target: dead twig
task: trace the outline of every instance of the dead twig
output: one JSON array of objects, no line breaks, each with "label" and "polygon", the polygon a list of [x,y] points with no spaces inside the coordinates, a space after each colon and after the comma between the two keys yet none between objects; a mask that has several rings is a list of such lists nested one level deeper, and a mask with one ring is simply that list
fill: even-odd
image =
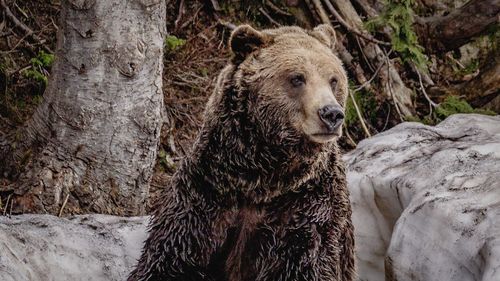
[{"label": "dead twig", "polygon": [[[382,68],[386,63],[386,60],[382,61],[374,73],[371,78],[364,83],[358,87],[354,89],[353,90],[354,93],[359,91],[366,87],[369,83],[370,84],[373,80],[378,74]],[[386,55],[390,55],[391,51],[392,53],[392,48],[389,53]]]},{"label": "dead twig", "polygon": [[352,91],[349,91],[349,97],[350,97],[352,101],[359,119],[363,130],[365,134],[368,138],[372,136],[371,135],[365,123],[364,119],[360,110],[355,99]]},{"label": "dead twig", "polygon": [[331,24],[330,18],[328,16],[322,5],[320,0],[312,0],[312,4],[313,4],[322,22],[326,24]]},{"label": "dead twig", "polygon": [[363,89],[369,85],[378,74],[383,66],[385,65],[385,61],[383,61],[374,73],[371,78],[358,87],[354,89],[353,88],[353,92],[357,92]]},{"label": "dead twig", "polygon": [[449,53],[447,53],[445,57],[451,60],[456,64],[462,69],[465,69],[465,67],[460,61],[456,59]]},{"label": "dead twig", "polygon": [[0,35],[0,37],[3,37],[8,36],[12,34],[12,32],[13,31],[9,30],[5,32],[1,32]]},{"label": "dead twig", "polygon": [[9,77],[13,75],[13,74],[20,73],[29,69],[33,67],[32,66],[31,64],[26,64],[28,65],[25,65],[13,71],[8,73],[8,75]]},{"label": "dead twig", "polygon": [[12,194],[9,194],[6,201],[5,207],[3,212],[3,216],[6,216],[9,205],[9,204]]},{"label": "dead twig", "polygon": [[374,72],[375,68],[373,66],[372,62],[369,60],[368,59],[365,53],[365,51],[360,41],[359,37],[355,37],[356,42],[363,58],[366,64],[371,71]]},{"label": "dead twig", "polygon": [[16,44],[8,51],[7,52],[7,53],[11,53],[15,51],[20,44],[29,36],[31,35],[29,34],[25,34],[24,36],[20,38]]},{"label": "dead twig", "polygon": [[311,13],[312,17],[315,22],[321,22],[323,21],[319,18],[318,17],[318,13],[317,13],[315,8],[313,4],[312,4],[310,0],[304,0],[305,3]]},{"label": "dead twig", "polygon": [[335,9],[329,0],[324,0],[325,3],[330,12],[334,15],[337,20],[342,25],[349,31],[368,41],[378,44],[386,46],[391,46],[391,44],[387,42],[381,41],[369,35],[363,33],[359,31],[355,28],[350,26],[341,16]]},{"label": "dead twig", "polygon": [[58,214],[58,217],[61,217],[64,209],[68,201],[69,197],[70,194],[68,193],[65,198]]},{"label": "dead twig", "polygon": [[258,9],[273,25],[280,27],[278,26],[280,26],[282,25],[275,20],[261,7]]},{"label": "dead twig", "polygon": [[272,9],[275,13],[285,16],[291,16],[293,15],[281,9],[269,0],[266,0],[265,3],[268,7]]},{"label": "dead twig", "polygon": [[[422,81],[428,85],[430,86],[434,86],[435,84],[433,80],[432,79],[429,74],[429,70],[427,66],[426,68],[423,72],[419,73],[422,75]],[[410,66],[412,70],[412,72],[416,73],[418,71],[418,67],[414,64],[416,63],[409,63]]]},{"label": "dead twig", "polygon": [[[354,75],[356,79],[359,83],[364,85],[366,83],[367,79],[365,76],[364,72],[359,63],[354,62],[354,58],[353,57],[345,47],[339,39],[336,44],[336,50],[339,57],[342,61],[347,67]],[[369,83],[364,86],[371,91],[371,87]]]},{"label": "dead twig", "polygon": [[392,84],[390,72],[390,67],[391,67],[388,55],[387,55],[384,50],[384,57],[386,62],[387,68],[387,76],[388,82],[387,80],[387,85],[391,98],[394,103],[396,110],[396,111],[398,114],[401,122],[405,121],[404,120],[404,118],[399,107],[399,103],[395,98],[394,91],[392,87]]},{"label": "dead twig", "polygon": [[388,107],[388,111],[385,122],[384,127],[383,125],[382,131],[386,131],[385,130],[388,124],[391,111],[391,108],[390,103],[387,103]]},{"label": "dead twig", "polygon": [[416,72],[417,74],[419,79],[420,89],[427,101],[428,101],[429,105],[430,115],[432,112],[433,108],[435,108],[439,105],[435,103],[430,99],[430,98],[427,93],[423,84],[421,75],[419,70],[417,69],[416,68]]},{"label": "dead twig", "polygon": [[9,219],[12,215],[13,203],[12,201],[15,199],[12,198],[10,204]]},{"label": "dead twig", "polygon": [[57,32],[59,29],[59,28],[51,16],[50,21],[51,19],[51,23],[56,30]]},{"label": "dead twig", "polygon": [[27,19],[30,17],[17,5],[18,4],[14,2],[14,5],[18,11],[19,12]]},{"label": "dead twig", "polygon": [[237,26],[235,24],[219,19],[218,21],[218,25],[219,24],[232,31],[232,30],[236,29]]},{"label": "dead twig", "polygon": [[218,12],[222,10],[220,7],[220,6],[217,0],[211,0],[212,6],[214,10]]},{"label": "dead twig", "polygon": [[203,7],[204,6],[200,6],[195,12],[192,17],[185,22],[181,25],[180,30],[182,30],[188,26],[191,22],[194,22],[199,13]]},{"label": "dead twig", "polygon": [[179,26],[179,24],[181,20],[184,13],[184,0],[181,0],[180,2],[178,11],[178,15],[174,23],[174,30],[177,30]]},{"label": "dead twig", "polygon": [[378,14],[376,10],[366,1],[368,0],[355,0],[356,2],[362,9],[367,15],[368,17],[372,18],[377,16]]},{"label": "dead twig", "polygon": [[344,127],[345,135],[346,135],[348,140],[350,141],[352,146],[355,148],[357,145],[357,144],[354,140],[349,133],[348,128],[346,127]]},{"label": "dead twig", "polygon": [[33,30],[20,21],[12,12],[6,3],[5,0],[0,0],[0,5],[3,9],[6,16],[7,17],[20,29],[26,34],[23,38],[29,36],[34,40],[41,44],[45,50],[51,53],[53,53],[53,51],[48,48],[48,47],[44,45],[44,41],[37,35],[33,32]]}]

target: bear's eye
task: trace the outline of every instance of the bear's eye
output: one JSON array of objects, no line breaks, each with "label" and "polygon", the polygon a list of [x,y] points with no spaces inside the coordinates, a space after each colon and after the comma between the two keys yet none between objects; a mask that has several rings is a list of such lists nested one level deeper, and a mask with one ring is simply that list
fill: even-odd
[{"label": "bear's eye", "polygon": [[290,79],[290,83],[291,83],[293,87],[299,87],[305,84],[305,77],[301,74],[295,74],[297,75],[293,75]]},{"label": "bear's eye", "polygon": [[330,81],[330,83],[332,90],[336,90],[338,81],[336,78],[332,78]]}]

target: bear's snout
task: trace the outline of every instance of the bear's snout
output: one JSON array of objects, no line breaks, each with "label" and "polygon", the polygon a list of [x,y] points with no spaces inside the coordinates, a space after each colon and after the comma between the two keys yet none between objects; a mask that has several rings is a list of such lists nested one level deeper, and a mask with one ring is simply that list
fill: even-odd
[{"label": "bear's snout", "polygon": [[339,106],[331,105],[326,105],[318,110],[318,114],[320,118],[320,119],[326,126],[329,131],[330,132],[334,132],[342,123],[344,118],[344,114],[342,110]]}]

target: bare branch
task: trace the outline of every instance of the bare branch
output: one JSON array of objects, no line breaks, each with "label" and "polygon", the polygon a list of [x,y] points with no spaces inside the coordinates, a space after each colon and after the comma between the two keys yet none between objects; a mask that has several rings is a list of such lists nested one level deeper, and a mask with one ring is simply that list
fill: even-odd
[{"label": "bare branch", "polygon": [[312,2],[317,11],[322,22],[326,24],[331,24],[330,18],[328,16],[322,5],[320,0],[312,0]]},{"label": "bare branch", "polygon": [[[370,79],[358,87],[353,90],[353,92],[357,92],[363,89],[369,85],[374,79],[378,74],[384,65],[385,65],[386,61],[387,60],[385,60],[380,63],[380,64]],[[390,52],[386,55],[390,55],[392,51],[393,50],[390,50]]]},{"label": "bare branch", "polygon": [[427,93],[423,84],[421,75],[419,70],[417,69],[416,68],[416,72],[417,74],[419,79],[420,89],[424,96],[427,100],[429,103],[430,112],[432,112],[432,109],[437,107],[439,105],[435,103],[430,99],[430,98]]},{"label": "bare branch", "polygon": [[44,41],[38,36],[33,32],[33,30],[20,21],[12,12],[6,3],[5,0],[0,0],[0,5],[3,9],[5,13],[6,16],[20,29],[25,33],[25,37],[29,36],[42,45],[47,52],[53,53],[53,51],[49,48],[43,45]]},{"label": "bare branch", "polygon": [[275,20],[261,7],[260,6],[259,10],[270,22],[271,23],[276,26],[280,26],[282,25]]},{"label": "bare branch", "polygon": [[329,0],[324,0],[325,3],[330,12],[334,15],[337,20],[342,25],[349,31],[364,39],[374,43],[386,46],[391,46],[391,44],[387,42],[381,41],[369,35],[365,34],[364,34],[355,28],[349,25],[341,16],[335,9]]},{"label": "bare branch", "polygon": [[353,95],[353,91],[349,91],[349,97],[350,97],[352,101],[359,119],[364,132],[366,136],[367,137],[371,137],[371,135],[366,125],[363,117],[361,112]]},{"label": "bare branch", "polygon": [[278,14],[285,16],[291,16],[293,15],[281,9],[269,0],[266,0],[265,3],[267,6],[273,10]]}]

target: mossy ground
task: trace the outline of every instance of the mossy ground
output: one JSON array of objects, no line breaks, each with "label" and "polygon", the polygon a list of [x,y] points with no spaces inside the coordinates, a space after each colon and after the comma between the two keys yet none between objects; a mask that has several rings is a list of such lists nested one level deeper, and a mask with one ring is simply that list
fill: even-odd
[{"label": "mossy ground", "polygon": [[480,109],[474,108],[470,105],[464,100],[459,97],[455,96],[449,96],[436,107],[432,113],[421,118],[413,116],[414,117],[407,117],[406,121],[419,122],[429,125],[435,125],[444,120],[448,117],[454,114],[458,114],[462,113],[465,114],[472,113],[488,115],[496,115],[496,113],[490,110]]}]

